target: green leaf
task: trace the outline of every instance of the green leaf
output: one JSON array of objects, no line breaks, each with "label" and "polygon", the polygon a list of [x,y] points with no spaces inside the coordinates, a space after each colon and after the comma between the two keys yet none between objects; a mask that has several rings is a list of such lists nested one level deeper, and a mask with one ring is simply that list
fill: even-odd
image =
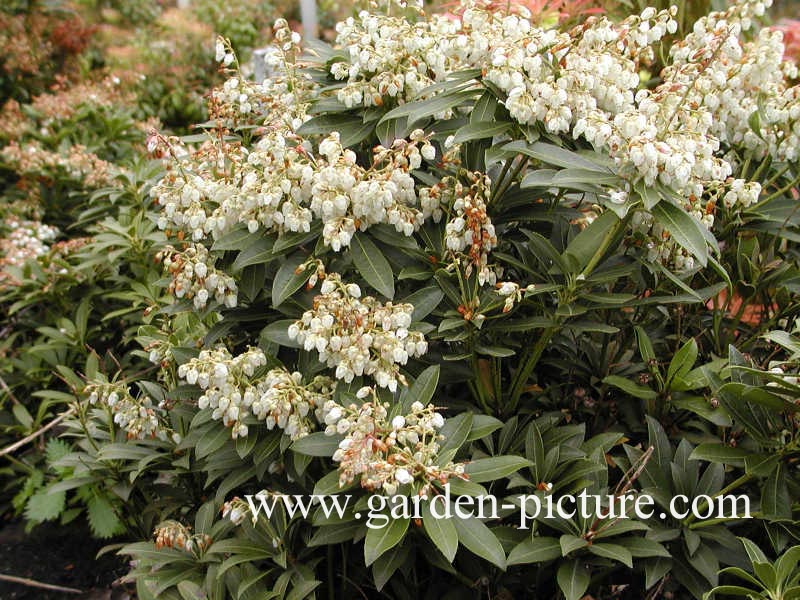
[{"label": "green leaf", "polygon": [[399,118],[391,120],[381,120],[375,127],[375,132],[381,145],[385,147],[391,147],[394,141],[406,137],[409,131],[408,127],[409,123],[405,118]]},{"label": "green leaf", "polygon": [[598,185],[604,185],[618,188],[625,184],[619,176],[609,172],[600,172],[596,169],[580,168],[566,168],[556,172],[553,176],[550,182],[552,186],[563,188],[587,189],[591,190],[596,189]]},{"label": "green leaf", "polygon": [[634,329],[636,334],[637,342],[640,354],[643,360],[647,363],[656,359],[654,349],[651,341],[645,330],[640,326],[636,326]]},{"label": "green leaf", "polygon": [[734,466],[744,466],[744,460],[750,453],[744,449],[731,447],[718,443],[702,443],[695,448],[690,455],[690,460],[703,460],[714,463],[719,463]]},{"label": "green leaf", "polygon": [[354,264],[367,283],[388,299],[394,298],[394,277],[389,263],[372,241],[363,232],[357,232],[353,237],[350,248]]},{"label": "green leaf", "polygon": [[452,563],[456,555],[458,544],[458,536],[456,528],[451,519],[443,518],[445,519],[436,518],[431,510],[429,501],[421,504],[421,511],[423,519],[423,526],[427,534],[448,561]]},{"label": "green leaf", "polygon": [[540,563],[560,558],[562,555],[561,547],[558,539],[551,537],[533,537],[535,538],[525,540],[513,548],[508,557],[508,565]]},{"label": "green leaf", "polygon": [[532,462],[532,466],[531,470],[534,478],[534,482],[538,484],[543,481],[546,475],[546,467],[545,463],[546,457],[543,438],[535,421],[528,427],[525,440],[525,455]]},{"label": "green leaf", "polygon": [[562,556],[567,557],[571,552],[585,547],[588,545],[588,541],[584,538],[569,534],[564,534],[559,538],[559,542],[561,549]]},{"label": "green leaf", "polygon": [[779,454],[752,454],[745,457],[744,462],[745,472],[751,475],[759,477],[768,477],[778,466],[781,462],[782,458]]},{"label": "green leaf", "polygon": [[703,397],[696,396],[696,397],[673,398],[672,403],[674,407],[692,412],[720,427],[730,427],[732,423],[731,419],[725,409],[720,406],[712,407],[708,400]]},{"label": "green leaf", "polygon": [[606,211],[597,218],[587,227],[572,239],[564,253],[565,257],[570,256],[576,260],[579,271],[583,271],[597,251],[601,248],[605,240],[605,236],[614,228],[620,219],[611,211]]},{"label": "green leaf", "polygon": [[304,580],[295,584],[290,592],[285,596],[285,600],[303,600],[308,598],[312,593],[322,582],[317,580]]},{"label": "green leaf", "polygon": [[470,481],[478,483],[496,480],[507,476],[517,471],[522,468],[533,464],[528,460],[518,456],[496,456],[498,457],[483,458],[477,459],[467,464],[465,468],[465,472],[469,477]]},{"label": "green leaf", "polygon": [[100,538],[109,538],[118,533],[121,524],[111,504],[105,498],[98,496],[92,496],[87,503],[87,512],[89,524],[94,535]]},{"label": "green leaf", "polygon": [[649,589],[664,577],[668,573],[673,569],[673,562],[672,558],[665,558],[659,557],[654,559],[644,561],[645,565],[645,585],[646,589]]},{"label": "green leaf", "polygon": [[47,488],[43,488],[29,498],[26,506],[25,513],[27,519],[34,522],[41,522],[57,518],[64,509],[66,495],[64,491],[57,491],[50,494]]},{"label": "green leaf", "polygon": [[423,100],[408,102],[388,112],[380,121],[382,122],[403,117],[408,117],[408,124],[410,125],[422,119],[436,114],[445,112],[455,107],[472,99],[476,95],[474,90],[464,90],[455,92],[445,93]]},{"label": "green leaf", "polygon": [[420,321],[438,307],[444,298],[444,294],[438,286],[430,286],[417,290],[402,300],[405,303],[410,303],[414,308],[412,315],[412,320],[416,322]]},{"label": "green leaf", "polygon": [[454,136],[453,143],[462,143],[478,139],[491,138],[506,132],[511,128],[511,124],[506,122],[470,122],[470,123],[458,129]]},{"label": "green leaf", "polygon": [[764,484],[761,497],[761,510],[765,518],[791,519],[792,513],[792,504],[787,485],[787,475],[782,464],[774,470]]},{"label": "green leaf", "polygon": [[424,405],[429,404],[433,398],[438,385],[440,370],[439,365],[433,365],[428,367],[416,378],[411,386],[403,390],[400,399],[404,408],[410,409],[412,403],[416,401]]},{"label": "green leaf", "polygon": [[238,271],[250,265],[266,263],[276,258],[273,254],[273,249],[275,242],[274,237],[259,237],[244,250],[238,254],[232,265],[233,271]]},{"label": "green leaf", "polygon": [[463,88],[467,85],[476,84],[475,80],[481,77],[482,73],[481,68],[474,68],[472,69],[464,69],[448,73],[445,80],[430,85],[422,89],[416,94],[415,98],[426,98],[443,91],[452,91],[454,87]]},{"label": "green leaf", "polygon": [[47,443],[45,453],[48,465],[50,466],[54,465],[57,461],[63,458],[71,452],[71,447],[66,441],[56,438],[50,438]]},{"label": "green leaf", "polygon": [[544,169],[537,169],[529,172],[523,179],[520,184],[520,189],[537,188],[548,188],[553,186],[553,180],[558,170],[546,168]]},{"label": "green leaf", "polygon": [[297,321],[293,319],[285,319],[283,320],[275,321],[264,327],[260,335],[267,340],[281,346],[298,349],[303,347],[296,340],[292,339],[288,336],[288,328]]},{"label": "green leaf", "polygon": [[751,563],[768,563],[769,560],[764,553],[755,543],[748,539],[743,537],[738,537],[744,547],[745,550]]},{"label": "green leaf", "polygon": [[504,570],[506,569],[506,557],[500,542],[490,528],[476,518],[472,517],[467,519],[455,518],[454,523],[458,536],[459,542],[470,551]]},{"label": "green leaf", "polygon": [[464,443],[467,439],[472,426],[473,416],[472,412],[465,412],[457,415],[446,420],[444,425],[439,432],[444,438],[439,451],[440,460],[449,455],[452,456]]},{"label": "green leaf", "polygon": [[344,148],[357,144],[368,137],[372,131],[373,127],[372,123],[364,123],[363,119],[358,116],[325,114],[313,118],[305,122],[297,131],[301,135],[328,135],[332,131],[337,131],[340,135],[340,142]]},{"label": "green leaf", "polygon": [[662,197],[658,190],[658,187],[648,186],[642,178],[634,187],[634,189],[639,195],[646,210],[651,211],[653,207],[661,201]]},{"label": "green leaf", "polygon": [[800,561],[800,546],[794,546],[786,551],[782,556],[778,558],[775,564],[776,573],[779,580],[784,581],[788,581],[791,577],[793,572],[795,572]]},{"label": "green leaf", "polygon": [[674,381],[681,381],[692,368],[697,359],[698,353],[698,347],[694,338],[692,338],[678,350],[673,357],[668,368],[667,379],[668,386]]},{"label": "green leaf", "polygon": [[727,383],[718,389],[718,399],[737,424],[743,427],[755,440],[766,445],[770,442],[770,425],[768,421],[768,412],[760,405],[744,401],[743,396],[748,388],[742,383]]},{"label": "green leaf", "polygon": [[748,125],[753,133],[755,133],[760,139],[764,139],[762,131],[760,115],[760,109],[756,109],[756,110],[752,112],[748,118]]},{"label": "green leaf", "polygon": [[692,216],[682,209],[667,201],[662,201],[653,207],[652,212],[654,216],[668,231],[678,244],[691,253],[704,268],[708,263],[708,246],[705,235],[701,230],[702,225]]},{"label": "green leaf", "polygon": [[408,546],[404,545],[397,545],[375,560],[373,566],[373,576],[377,590],[382,590],[385,585],[396,571],[407,559],[409,552]]},{"label": "green leaf", "polygon": [[263,236],[261,232],[250,233],[245,224],[238,226],[215,241],[212,246],[212,250],[216,251],[221,250],[243,250],[251,245]]},{"label": "green leaf", "polygon": [[282,233],[275,243],[272,249],[272,253],[275,257],[284,256],[291,249],[313,241],[317,241],[320,237],[322,230],[322,226],[321,221],[313,221],[308,232],[301,231],[297,232],[286,232]]},{"label": "green leaf", "polygon": [[190,580],[183,580],[178,583],[177,586],[178,591],[184,600],[206,600],[208,597],[200,585]]},{"label": "green leaf", "polygon": [[12,413],[17,421],[19,423],[26,429],[30,429],[33,424],[33,418],[30,413],[24,405],[20,403],[12,405]]},{"label": "green leaf", "polygon": [[292,443],[291,449],[295,452],[309,456],[330,457],[333,455],[342,439],[340,435],[330,436],[323,432],[315,432],[298,439]]},{"label": "green leaf", "polygon": [[573,560],[561,564],[557,572],[557,580],[559,587],[565,596],[566,600],[580,600],[583,596],[588,588],[590,581],[590,576],[588,571],[580,561]]},{"label": "green leaf", "polygon": [[364,552],[365,564],[368,566],[375,562],[381,555],[401,542],[408,528],[410,520],[402,518],[390,518],[388,523],[383,528],[372,528],[368,529],[365,539]]},{"label": "green leaf", "polygon": [[639,558],[652,557],[658,557],[671,558],[671,553],[667,549],[658,542],[642,537],[627,537],[615,542],[628,550],[632,556]]},{"label": "green leaf", "polygon": [[[325,526],[318,527],[311,538],[308,542],[309,547],[327,546],[347,542],[352,543],[354,538],[360,538],[362,534],[361,531],[367,527],[358,521],[354,521],[349,523]],[[338,473],[333,471],[338,477]]]},{"label": "green leaf", "polygon": [[631,552],[621,545],[609,543],[595,543],[589,546],[589,552],[598,556],[610,559],[621,563],[625,565],[629,568],[633,568],[633,558]]},{"label": "green leaf", "polygon": [[499,103],[492,92],[488,91],[483,93],[476,103],[475,106],[470,114],[470,123],[481,123],[492,122],[495,118]]},{"label": "green leaf", "polygon": [[465,441],[472,441],[481,439],[492,433],[503,426],[503,422],[498,419],[489,415],[474,415],[472,421],[471,428]]},{"label": "green leaf", "polygon": [[717,586],[710,590],[704,598],[712,598],[717,595],[728,596],[734,596],[750,598],[758,598],[757,594],[754,590],[740,586],[730,585],[724,585],[720,586]]},{"label": "green leaf", "polygon": [[273,281],[272,294],[272,303],[275,308],[280,305],[305,284],[308,280],[311,274],[307,269],[302,269],[298,272],[299,266],[304,262],[305,257],[301,255],[297,255],[284,262],[278,270]]},{"label": "green leaf", "polygon": [[505,358],[513,356],[516,354],[513,350],[506,348],[495,346],[485,346],[480,344],[476,344],[474,350],[477,354],[482,355],[500,358]]},{"label": "green leaf", "polygon": [[243,269],[240,279],[240,289],[246,298],[253,302],[264,287],[266,276],[266,264],[260,264],[250,265]]},{"label": "green leaf", "polygon": [[603,383],[613,386],[636,398],[647,400],[652,400],[658,397],[658,393],[649,388],[642,386],[622,377],[614,375],[609,375],[603,379]]},{"label": "green leaf", "polygon": [[231,430],[220,422],[217,422],[206,431],[205,435],[202,436],[195,447],[195,454],[198,459],[208,456],[222,447],[227,441],[232,439]]},{"label": "green leaf", "polygon": [[663,469],[668,469],[672,456],[672,449],[667,435],[659,421],[648,415],[646,418],[648,429],[649,444],[654,448],[653,458],[656,464]]},{"label": "green leaf", "polygon": [[513,151],[536,159],[548,164],[564,168],[579,168],[591,170],[604,175],[610,173],[607,168],[592,161],[576,153],[545,142],[536,142],[530,145],[523,141],[514,141],[503,146],[503,150]]}]

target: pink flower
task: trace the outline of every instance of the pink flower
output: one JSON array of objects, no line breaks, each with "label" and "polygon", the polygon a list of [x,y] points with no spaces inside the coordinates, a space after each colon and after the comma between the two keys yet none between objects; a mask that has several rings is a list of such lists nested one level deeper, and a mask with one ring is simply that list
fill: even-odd
[{"label": "pink flower", "polygon": [[781,20],[775,29],[783,32],[784,36],[783,40],[785,45],[784,59],[789,61],[800,62],[800,20],[795,19],[789,20]]}]

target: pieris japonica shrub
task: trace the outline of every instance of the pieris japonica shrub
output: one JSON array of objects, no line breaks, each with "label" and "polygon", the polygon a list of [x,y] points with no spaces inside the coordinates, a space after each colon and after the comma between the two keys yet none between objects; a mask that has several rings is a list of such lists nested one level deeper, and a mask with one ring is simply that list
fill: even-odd
[{"label": "pieris japonica shrub", "polygon": [[[64,375],[75,397],[66,433],[75,450],[55,462],[70,477],[55,485],[63,492],[76,480],[112,490],[137,542],[126,546],[140,598],[562,597],[702,597],[754,554],[738,537],[753,539],[766,555],[779,556],[797,537],[798,457],[796,316],[798,215],[796,194],[800,107],[796,67],[783,61],[781,34],[759,25],[770,2],[743,0],[699,19],[685,36],[662,46],[677,31],[676,10],[647,8],[620,21],[592,15],[566,30],[519,7],[465,3],[440,16],[401,3],[340,22],[335,43],[303,45],[283,20],[275,24],[274,76],[257,85],[241,74],[230,46],[220,39],[216,55],[231,77],[210,95],[205,134],[183,139],[152,133],[147,150],[163,161],[164,174],[152,188],[152,220],[167,240],[151,237],[161,293],[150,297],[138,339],[149,370],[73,369]],[[673,495],[682,494],[702,508],[732,491],[752,501],[754,518],[621,518],[611,516],[616,499],[628,493],[651,494],[665,514]],[[582,490],[607,498],[601,516],[527,519],[519,493],[555,500]],[[354,498],[343,516],[326,515],[319,506],[304,516],[279,503],[272,517],[251,515],[245,496],[349,494]],[[499,514],[436,520],[430,502],[445,491],[474,498],[491,494],[503,501]],[[376,498],[422,498],[422,519],[384,509],[387,526],[373,529],[360,516]]]}]

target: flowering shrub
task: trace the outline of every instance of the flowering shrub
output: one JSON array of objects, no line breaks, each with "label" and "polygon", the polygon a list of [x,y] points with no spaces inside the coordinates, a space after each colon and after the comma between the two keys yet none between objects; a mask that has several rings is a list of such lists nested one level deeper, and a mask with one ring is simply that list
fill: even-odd
[{"label": "flowering shrub", "polygon": [[[765,566],[797,537],[798,389],[796,151],[800,129],[796,65],[785,62],[781,34],[758,26],[770,2],[741,0],[682,29],[677,10],[648,8],[620,20],[588,13],[574,19],[533,19],[524,5],[466,2],[442,16],[400,3],[342,21],[334,44],[304,47],[283,19],[275,24],[274,76],[256,85],[240,70],[232,45],[220,39],[214,50],[230,78],[210,93],[204,134],[183,139],[150,133],[146,150],[164,165],[157,181],[120,200],[120,214],[105,222],[89,252],[96,257],[111,249],[123,259],[116,298],[138,313],[137,349],[120,365],[90,355],[85,362],[58,364],[70,410],[64,422],[74,447],[50,462],[55,470],[28,503],[43,510],[51,496],[63,505],[76,477],[114,511],[100,532],[126,530],[139,540],[124,547],[140,597],[483,597],[696,597],[733,591],[722,584],[748,559]],[[344,493],[355,500],[341,516],[316,507],[307,515],[280,504],[270,517],[249,514],[246,500],[261,490],[264,498]],[[556,501],[581,490],[608,498],[597,517],[531,518],[518,493]],[[732,491],[753,501],[755,519],[667,516],[671,497],[680,493],[701,506]],[[433,498],[448,501],[448,489],[481,505],[489,493],[503,502],[500,514],[435,520]],[[381,530],[356,517],[377,497],[418,501],[424,518],[393,513]],[[625,494],[652,494],[664,519],[617,518],[612,511]],[[758,557],[737,535],[762,547]],[[664,64],[656,79],[641,75]]]},{"label": "flowering shrub", "polygon": [[223,4],[206,0],[201,0],[193,4],[192,8],[199,19],[213,27],[214,33],[228,39],[240,55],[245,52],[253,49],[264,43],[265,36],[269,34],[275,9],[272,3],[264,0],[234,0]]}]

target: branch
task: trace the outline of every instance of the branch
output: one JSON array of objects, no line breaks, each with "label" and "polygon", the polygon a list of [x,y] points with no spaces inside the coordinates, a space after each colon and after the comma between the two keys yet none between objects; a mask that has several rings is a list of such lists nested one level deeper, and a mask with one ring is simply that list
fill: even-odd
[{"label": "branch", "polygon": [[1,450],[0,451],[0,457],[13,452],[41,435],[54,427],[68,416],[69,416],[75,411],[71,408],[62,413],[56,418],[48,424],[31,434],[9,446]]},{"label": "branch", "polygon": [[39,582],[31,579],[25,578],[2,574],[0,574],[0,580],[27,586],[73,594],[82,594],[84,591],[74,588],[66,587]]},{"label": "branch", "polygon": [[[19,400],[15,396],[2,377],[0,377],[0,386],[7,394],[14,404],[20,404]],[[1,333],[0,337],[2,337]]]}]

